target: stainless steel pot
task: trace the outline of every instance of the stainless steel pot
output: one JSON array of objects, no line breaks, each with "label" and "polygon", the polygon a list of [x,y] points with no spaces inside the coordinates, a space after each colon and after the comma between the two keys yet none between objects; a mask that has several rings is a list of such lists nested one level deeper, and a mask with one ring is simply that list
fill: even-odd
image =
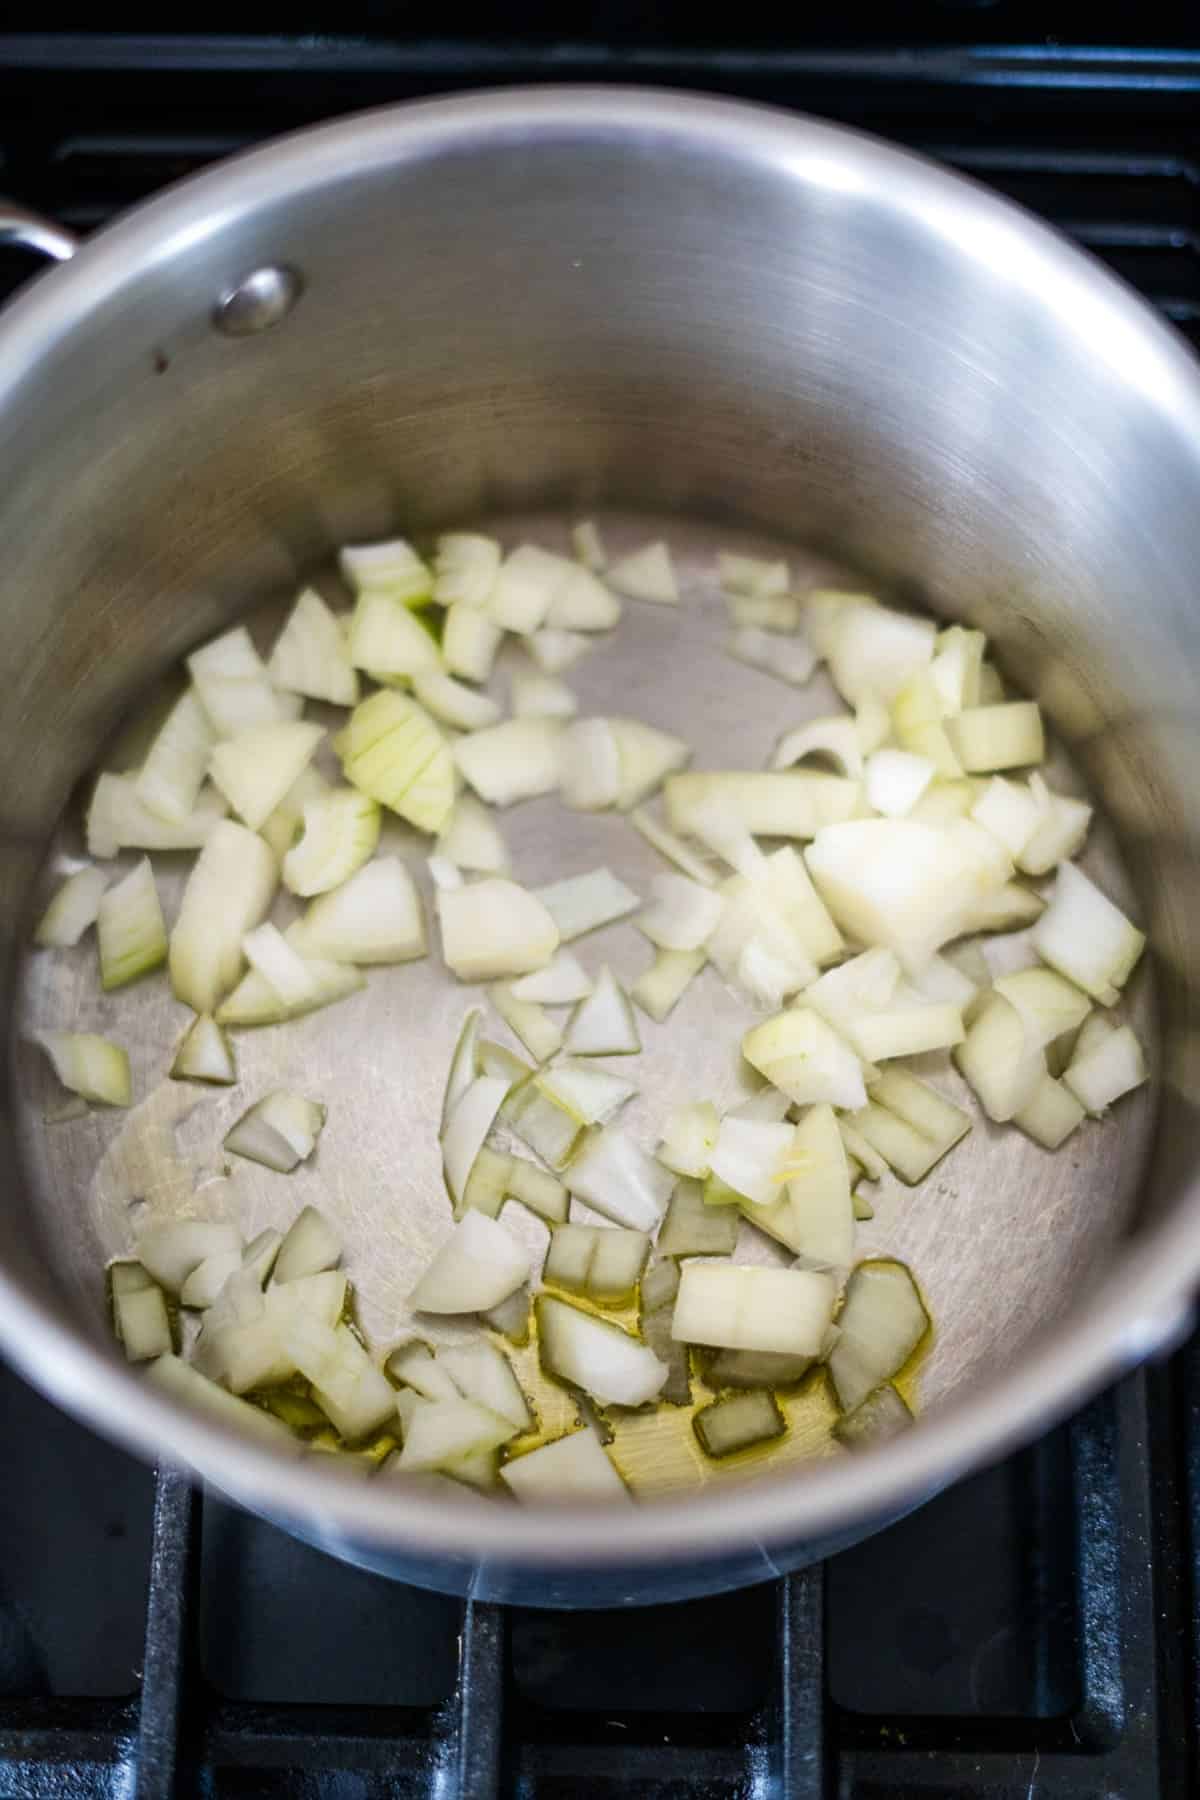
[{"label": "stainless steel pot", "polygon": [[[1200,1189],[1196,1177],[1200,627],[1200,371],[1170,331],[1102,269],[1004,202],[918,159],[829,125],[718,102],[631,91],[578,89],[497,93],[366,114],[288,139],[183,184],[104,231],[22,294],[0,321],[0,754],[6,774],[0,829],[0,927],[8,1004],[37,865],[64,800],[133,689],[253,600],[296,579],[340,541],[478,515],[601,502],[739,523],[838,551],[873,576],[989,631],[1010,674],[1038,697],[1107,803],[1139,892],[1161,986],[1161,1111],[1152,1160],[1134,1197],[1129,1130],[1114,1123],[1082,1186],[1045,1158],[1008,1186],[946,1197],[940,1266],[964,1270],[956,1344],[928,1417],[887,1449],[616,1514],[457,1506],[267,1454],[148,1393],[110,1349],[95,1271],[103,1252],[70,1184],[22,1180],[14,1123],[23,1077],[17,1066],[4,1119],[10,1178],[0,1218],[0,1342],[53,1399],[141,1452],[178,1458],[233,1495],[342,1555],[434,1586],[547,1604],[653,1601],[763,1576],[846,1541],[1028,1435],[1183,1327],[1200,1263]],[[1009,1208],[992,1267],[971,1264],[977,1225],[997,1205]],[[39,225],[45,251],[67,255],[65,235]]]}]

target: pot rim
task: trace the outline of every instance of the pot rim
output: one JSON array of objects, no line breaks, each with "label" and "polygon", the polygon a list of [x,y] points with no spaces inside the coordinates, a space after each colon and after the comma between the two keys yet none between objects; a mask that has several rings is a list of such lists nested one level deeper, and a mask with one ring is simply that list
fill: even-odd
[{"label": "pot rim", "polygon": [[[629,1508],[565,1506],[553,1514],[432,1495],[326,1467],[330,1459],[289,1460],[170,1402],[0,1268],[0,1344],[17,1367],[59,1404],[141,1455],[184,1463],[257,1512],[304,1521],[334,1551],[342,1541],[431,1553],[459,1562],[593,1568],[724,1558],[741,1548],[770,1546],[831,1536],[896,1511],[1044,1429],[1109,1379],[1171,1340],[1187,1318],[1200,1264],[1200,1187],[1194,1187],[1148,1238],[1130,1243],[1078,1315],[1042,1328],[1021,1355],[885,1447]],[[486,91],[377,109],[286,136],[184,180],[95,234],[71,260],[36,280],[0,317],[0,416],[18,388],[105,299],[200,238],[214,236],[260,206],[376,168],[409,165],[471,145],[569,135],[700,143],[832,194],[875,195],[1021,291],[1083,338],[1090,353],[1172,419],[1200,462],[1200,367],[1180,338],[1121,280],[1023,210],[959,175],[869,135],[782,110],[652,89],[560,86]]]}]

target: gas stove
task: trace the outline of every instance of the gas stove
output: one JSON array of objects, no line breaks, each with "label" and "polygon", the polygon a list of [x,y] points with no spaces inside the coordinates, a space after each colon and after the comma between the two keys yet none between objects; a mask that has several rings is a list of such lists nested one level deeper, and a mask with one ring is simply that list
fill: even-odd
[{"label": "gas stove", "polygon": [[[568,1615],[457,1602],[347,1569],[163,1470],[157,1476],[87,1433],[0,1369],[0,1800],[300,1796],[331,1800],[438,1796],[668,1800],[1068,1800],[1172,1800],[1195,1791],[1200,1691],[1200,1350],[1195,1344],[1131,1377],[1035,1445],[959,1486],[868,1543],[775,1584],[668,1608]],[[765,6],[740,6],[735,35],[715,36],[689,7],[610,0],[563,29],[557,8],[527,4],[497,38],[490,7],[449,3],[435,17],[347,0],[330,35],[328,8],[293,6],[287,36],[271,35],[270,8],[176,7],[171,34],[92,33],[80,11],[48,4],[0,37],[0,189],[84,232],[168,182],[259,139],[364,106],[467,87],[539,80],[625,81],[705,89],[813,112],[891,137],[942,159],[1043,214],[1132,282],[1200,349],[1200,32],[1172,5],[1087,10],[1068,4],[918,4],[897,8],[852,4],[830,30],[807,20],[782,39]],[[16,252],[0,257],[0,296],[31,267]]]}]

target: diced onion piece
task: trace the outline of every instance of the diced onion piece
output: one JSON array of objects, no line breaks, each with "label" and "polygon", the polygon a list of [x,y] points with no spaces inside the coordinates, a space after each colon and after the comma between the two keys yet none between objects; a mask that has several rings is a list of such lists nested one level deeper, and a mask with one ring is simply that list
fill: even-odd
[{"label": "diced onion piece", "polygon": [[173,1079],[199,1080],[220,1085],[233,1085],[237,1079],[233,1052],[226,1034],[210,1015],[197,1015],[182,1039],[170,1072]]},{"label": "diced onion piece", "polygon": [[592,811],[603,810],[615,805],[621,788],[621,763],[616,739],[610,720],[603,718],[577,720],[563,732],[560,742],[559,759],[562,802],[573,810]]},{"label": "diced onion piece", "polygon": [[435,546],[433,599],[437,604],[447,607],[457,604],[477,608],[487,607],[500,568],[502,553],[499,543],[489,536],[473,533],[455,532],[440,535]]},{"label": "diced onion piece", "polygon": [[368,861],[377,846],[381,825],[379,803],[353,787],[338,787],[306,803],[303,810],[303,835],[283,859],[283,884],[292,892],[304,898],[323,893],[345,882]]},{"label": "diced onion piece", "polygon": [[1040,710],[1036,702],[1021,701],[969,708],[946,722],[946,731],[963,770],[969,774],[993,772],[1040,763],[1046,753]]},{"label": "diced onion piece", "polygon": [[86,866],[68,877],[55,894],[43,915],[34,933],[34,942],[40,947],[72,947],[78,944],[86,931],[95,923],[101,900],[110,878],[104,870]]},{"label": "diced onion piece", "polygon": [[589,647],[589,638],[575,631],[547,628],[534,633],[525,640],[529,653],[544,672],[551,675],[561,673],[578,661]]},{"label": "diced onion piece", "polygon": [[511,991],[515,999],[542,1005],[572,1005],[587,998],[593,992],[593,983],[574,954],[561,948],[544,968],[522,977],[512,984]]},{"label": "diced onion piece", "polygon": [[884,748],[876,751],[867,760],[865,767],[865,792],[868,805],[881,814],[891,817],[902,817],[908,814],[927,789],[937,772],[933,763],[908,751]]},{"label": "diced onion piece", "polygon": [[1094,1115],[1102,1114],[1113,1102],[1142,1084],[1149,1078],[1142,1048],[1131,1028],[1126,1025],[1113,1030],[1099,1047],[1072,1058],[1064,1073],[1063,1081],[1087,1112]]},{"label": "diced onion piece", "polygon": [[746,1120],[728,1116],[721,1121],[710,1159],[711,1172],[740,1195],[758,1206],[767,1206],[780,1197],[785,1177],[785,1165],[794,1135],[794,1128],[788,1124]]},{"label": "diced onion piece", "polygon": [[38,1034],[38,1041],[46,1052],[62,1085],[90,1102],[125,1107],[132,1103],[132,1085],[128,1056],[124,1049],[95,1034],[45,1030]]},{"label": "diced onion piece", "polygon": [[564,1502],[575,1503],[629,1501],[628,1489],[593,1430],[584,1428],[503,1463],[499,1475],[519,1501],[530,1501],[542,1505]]},{"label": "diced onion piece", "polygon": [[843,1415],[834,1428],[834,1437],[850,1449],[866,1448],[889,1441],[912,1425],[913,1415],[904,1400],[892,1385],[884,1384],[852,1411]]},{"label": "diced onion piece", "polygon": [[309,765],[301,774],[261,827],[261,834],[268,843],[281,863],[292,848],[301,829],[305,804],[330,792],[330,784],[314,766]]},{"label": "diced onion piece", "polygon": [[1051,901],[1033,929],[1032,945],[1042,959],[1106,1007],[1114,1004],[1145,947],[1145,935],[1072,863],[1060,865]]},{"label": "diced onion piece", "polygon": [[452,1201],[457,1206],[462,1202],[472,1170],[508,1091],[509,1083],[501,1078],[479,1076],[470,1084],[454,1106],[440,1136],[445,1177]]},{"label": "diced onion piece", "polygon": [[488,599],[488,608],[492,619],[502,628],[525,636],[534,632],[545,622],[554,595],[576,571],[575,566],[563,557],[532,544],[522,544],[508,554],[501,565]]},{"label": "diced onion piece", "polygon": [[967,779],[947,780],[939,778],[930,785],[908,816],[913,821],[930,826],[944,827],[969,815],[975,802],[976,785]]},{"label": "diced onion piece", "polygon": [[320,726],[298,722],[285,722],[258,727],[218,744],[211,753],[209,769],[215,783],[247,826],[258,831],[312,758],[324,733]]},{"label": "diced onion piece", "polygon": [[997,775],[989,783],[971,809],[971,817],[1000,841],[1011,856],[1019,861],[1022,852],[1040,823],[1041,809],[1029,788]]},{"label": "diced onion piece", "polygon": [[151,1277],[170,1292],[178,1294],[193,1271],[211,1257],[231,1253],[241,1254],[241,1241],[236,1227],[230,1224],[192,1220],[181,1220],[149,1228],[140,1235],[137,1244],[138,1258]]},{"label": "diced onion piece", "polygon": [[657,821],[641,807],[634,807],[629,814],[629,819],[641,836],[692,880],[711,887],[716,885],[717,878],[710,866],[679,837]]},{"label": "diced onion piece", "polygon": [[970,1024],[964,1040],[955,1050],[953,1059],[979,1099],[987,1116],[997,1122],[1007,1122],[1031,1100],[1045,1072],[1045,1058],[1041,1047],[1028,1041],[1021,1015],[1001,994],[992,994],[987,997]]},{"label": "diced onion piece", "polygon": [[507,986],[497,984],[490,989],[489,993],[493,1006],[538,1063],[546,1061],[563,1046],[563,1032],[559,1025],[536,1003],[518,1000]]},{"label": "diced onion piece", "polygon": [[570,1159],[582,1129],[580,1116],[543,1090],[539,1081],[529,1081],[514,1094],[506,1105],[504,1116],[510,1127],[534,1153],[554,1168],[561,1169]]},{"label": "diced onion piece", "polygon": [[1043,968],[1030,968],[996,979],[993,990],[1011,1004],[1021,1017],[1027,1044],[1032,1048],[1044,1048],[1066,1033],[1076,1032],[1091,1009],[1091,1003],[1087,995],[1062,976]]},{"label": "diced onion piece", "polygon": [[931,1002],[923,1004],[893,1006],[882,1012],[865,1016],[858,1020],[854,1032],[854,1046],[865,1060],[879,1062],[894,1058],[921,1054],[961,1043],[965,1034],[960,1006],[952,1003]]},{"label": "diced onion piece", "polygon": [[562,1223],[568,1218],[569,1194],[564,1184],[546,1170],[519,1157],[509,1158],[510,1165],[506,1183],[506,1194],[552,1225]]},{"label": "diced onion piece", "polygon": [[512,1156],[495,1151],[485,1143],[477,1153],[461,1197],[454,1210],[455,1219],[459,1217],[466,1208],[474,1208],[493,1218],[498,1217],[507,1196],[512,1162]]},{"label": "diced onion piece", "polygon": [[568,1291],[584,1295],[602,1304],[617,1304],[627,1300],[635,1289],[649,1253],[649,1238],[645,1233],[621,1227],[603,1227],[564,1223],[553,1229],[542,1278]]},{"label": "diced onion piece", "polygon": [[114,1313],[116,1328],[128,1361],[136,1363],[151,1360],[172,1352],[173,1344],[169,1317],[161,1289],[154,1285],[147,1285],[136,1291],[114,1294]]},{"label": "diced onion piece", "polygon": [[812,721],[786,734],[778,743],[772,757],[771,769],[785,770],[813,755],[825,755],[835,761],[847,777],[856,779],[862,776],[864,765],[864,751],[858,726],[855,720],[842,715]]},{"label": "diced onion piece", "polygon": [[858,1024],[864,1016],[884,1011],[892,1005],[900,982],[901,972],[895,953],[885,946],[865,951],[823,974],[804,990],[804,1003],[852,1042]]},{"label": "diced onion piece", "polygon": [[530,1265],[527,1251],[498,1223],[475,1210],[468,1210],[457,1223],[450,1238],[442,1245],[409,1298],[413,1309],[442,1314],[481,1312],[496,1306],[530,1278]]},{"label": "diced onion piece", "polygon": [[[967,1112],[948,1100],[934,1088],[906,1070],[893,1068],[881,1072],[872,1079],[870,1087],[871,1101],[876,1113],[881,1109],[912,1129],[927,1144],[916,1163],[892,1160],[885,1144],[868,1139],[905,1180],[917,1181],[970,1130],[971,1118]],[[907,1171],[914,1166],[921,1166],[921,1174],[914,1176]]]},{"label": "diced onion piece", "polygon": [[511,719],[493,727],[464,736],[454,744],[453,753],[457,767],[481,799],[491,804],[505,806],[554,791],[560,782],[560,741],[563,730],[561,720],[542,718]]},{"label": "diced onion piece", "polygon": [[690,746],[683,740],[632,717],[612,716],[608,722],[617,746],[620,772],[616,804],[620,810],[627,811],[649,797],[669,775],[683,768],[692,755]]},{"label": "diced onion piece", "polygon": [[382,690],[357,706],[339,743],[346,779],[355,787],[400,814],[419,829],[436,833],[444,828],[454,802],[454,767],[448,746],[434,722],[418,703],[392,690]]},{"label": "diced onion piece", "polygon": [[274,924],[267,922],[247,933],[243,940],[243,952],[252,968],[268,982],[286,1009],[302,1008],[313,1000],[316,986],[313,975],[302,956],[284,937]]},{"label": "diced onion piece", "polygon": [[917,990],[926,1000],[950,1003],[965,1014],[978,997],[979,985],[945,955],[936,952],[922,970],[916,983]]},{"label": "diced onion piece", "polygon": [[643,1274],[639,1286],[640,1303],[643,1314],[672,1305],[678,1289],[679,1277],[678,1263],[670,1256],[658,1256]]},{"label": "diced onion piece", "polygon": [[732,1388],[775,1388],[795,1384],[811,1369],[814,1359],[810,1357],[758,1351],[723,1349],[713,1354],[706,1362],[706,1378],[708,1385],[715,1389]]},{"label": "diced onion piece", "polygon": [[596,574],[586,568],[567,564],[567,573],[552,593],[545,619],[546,626],[551,629],[575,633],[607,630],[616,625],[621,615],[621,603]]},{"label": "diced onion piece", "polygon": [[139,799],[153,813],[168,821],[178,823],[186,820],[193,811],[205,778],[215,739],[213,728],[194,690],[188,689],[175,703],[152,742],[134,784]]},{"label": "diced onion piece", "polygon": [[601,867],[580,875],[569,877],[535,890],[535,895],[551,914],[563,944],[626,916],[641,905],[640,898],[606,868]]},{"label": "diced onion piece", "polygon": [[796,686],[803,686],[810,680],[818,661],[816,653],[805,639],[780,635],[755,623],[741,623],[729,636],[727,647],[730,655],[748,665]]},{"label": "diced onion piece", "polygon": [[640,1230],[652,1230],[661,1218],[674,1185],[672,1175],[616,1126],[610,1125],[591,1132],[563,1175],[570,1192],[616,1222]]},{"label": "diced onion piece", "polygon": [[469,732],[488,727],[498,722],[502,715],[500,703],[438,669],[418,674],[414,677],[413,686],[416,699],[430,714],[456,729]]},{"label": "diced onion piece", "polygon": [[105,773],[98,777],[87,815],[86,830],[88,854],[104,861],[112,858],[123,848],[165,851],[202,848],[228,810],[226,798],[210,785],[203,787],[192,812],[185,821],[167,822],[152,812],[138,797],[133,776]]},{"label": "diced onion piece", "polygon": [[855,1053],[817,1013],[803,1006],[781,1013],[747,1033],[742,1042],[742,1054],[766,1079],[800,1105],[828,1103],[842,1109],[855,1110],[866,1103],[862,1069]]},{"label": "diced onion piece", "polygon": [[354,706],[359,698],[358,680],[341,624],[317,591],[311,588],[301,591],[268,659],[268,672],[275,686],[336,705]]},{"label": "diced onion piece", "polygon": [[852,1274],[838,1320],[839,1336],[827,1362],[840,1409],[852,1413],[881,1383],[888,1381],[904,1366],[928,1330],[929,1318],[911,1275],[904,1265],[894,1260],[862,1263]]},{"label": "diced onion piece", "polygon": [[1094,808],[1077,798],[1053,793],[1036,772],[1030,776],[1029,790],[1038,807],[1038,823],[1018,854],[1018,865],[1024,873],[1034,876],[1046,874],[1053,868],[1075,856],[1084,847]]},{"label": "diced onion piece", "polygon": [[772,1394],[759,1389],[713,1401],[700,1409],[693,1416],[693,1428],[703,1449],[710,1457],[719,1458],[780,1437],[786,1432],[786,1423]]},{"label": "diced onion piece", "polygon": [[592,992],[578,1004],[569,1021],[564,1042],[565,1049],[570,1055],[593,1056],[635,1054],[641,1051],[641,1042],[632,1005],[607,965],[601,969]]},{"label": "diced onion piece", "polygon": [[630,990],[632,999],[651,1018],[660,1024],[667,1018],[688,986],[704,966],[705,955],[704,951],[684,952],[660,950],[651,966],[638,977]]},{"label": "diced onion piece", "polygon": [[299,719],[305,704],[301,695],[281,691],[271,683],[262,665],[254,676],[229,676],[217,674],[195,675],[194,688],[216,739],[222,741],[236,738],[249,731]]},{"label": "diced onion piece", "polygon": [[739,772],[693,772],[668,776],[665,786],[667,814],[672,830],[702,836],[703,815],[710,806],[728,814],[753,835],[807,839],[816,836],[822,829],[852,818],[860,805],[861,788],[858,782],[820,772],[790,770]]},{"label": "diced onion piece", "polygon": [[325,1107],[286,1090],[278,1090],[254,1105],[225,1136],[224,1146],[227,1150],[282,1173],[290,1172],[312,1154],[325,1121]]},{"label": "diced onion piece", "polygon": [[314,1398],[341,1436],[349,1442],[360,1440],[395,1416],[396,1393],[381,1371],[373,1365],[365,1349],[344,1323],[332,1329],[314,1317],[295,1314],[282,1331],[283,1346],[301,1374],[312,1386]]},{"label": "diced onion piece", "polygon": [[439,849],[461,869],[488,874],[505,873],[509,866],[508,852],[499,830],[488,811],[474,795],[462,792],[455,800],[452,811],[438,839]]},{"label": "diced onion piece", "polygon": [[638,928],[659,948],[682,951],[699,950],[713,933],[723,913],[723,900],[710,887],[697,883],[682,875],[668,873],[654,876],[651,886],[651,899],[637,919]]},{"label": "diced onion piece", "polygon": [[515,717],[570,719],[578,712],[578,700],[572,690],[556,678],[536,670],[517,670],[513,673],[511,681],[511,707]]},{"label": "diced onion piece", "polygon": [[712,1102],[696,1102],[677,1107],[667,1115],[656,1152],[659,1161],[678,1174],[703,1179],[710,1173],[712,1152],[716,1143],[721,1121]]},{"label": "diced onion piece", "polygon": [[433,590],[433,578],[430,569],[406,539],[395,539],[367,544],[344,546],[339,552],[339,566],[347,581],[357,589],[384,589],[413,605],[431,597]]},{"label": "diced onion piece", "polygon": [[806,1270],[745,1267],[710,1262],[690,1262],[682,1268],[671,1333],[678,1341],[724,1348],[762,1350],[810,1356],[819,1356],[832,1319],[836,1288],[829,1275]]},{"label": "diced onion piece", "polygon": [[245,626],[237,626],[209,641],[187,657],[187,667],[193,679],[203,676],[212,675],[240,678],[249,678],[265,673],[265,667]]},{"label": "diced onion piece", "polygon": [[970,906],[963,922],[963,930],[972,933],[996,933],[1023,929],[1036,921],[1044,911],[1045,903],[1039,895],[1017,882],[1009,882]]},{"label": "diced onion piece", "polygon": [[790,1099],[768,1083],[764,1084],[737,1105],[729,1109],[730,1116],[745,1119],[752,1119],[779,1122],[785,1118],[791,1109]]},{"label": "diced onion piece", "polygon": [[321,957],[310,956],[305,952],[302,923],[290,927],[284,935],[289,945],[301,953],[311,985],[308,997],[286,1004],[268,980],[256,970],[250,971],[218,1007],[215,1016],[219,1025],[254,1026],[275,1024],[330,1005],[359,991],[365,986],[365,978],[357,968]]},{"label": "diced onion piece", "polygon": [[479,1040],[477,1048],[477,1072],[505,1078],[513,1085],[523,1084],[534,1072],[532,1066],[507,1046],[491,1040]]},{"label": "diced onion piece", "polygon": [[835,686],[850,705],[856,705],[868,694],[875,694],[887,702],[892,701],[912,673],[931,662],[936,635],[935,623],[883,607],[866,597],[849,597],[833,616],[827,631],[813,636],[826,657]]},{"label": "diced onion piece", "polygon": [[414,1339],[400,1346],[388,1356],[385,1365],[386,1372],[394,1379],[407,1385],[423,1398],[430,1400],[452,1400],[462,1396],[462,1392],[441,1356],[436,1356],[425,1343]]},{"label": "diced onion piece", "polygon": [[787,1197],[795,1224],[789,1247],[809,1265],[836,1269],[849,1267],[853,1257],[854,1220],[849,1169],[838,1121],[831,1106],[816,1106],[804,1118],[797,1128],[787,1155]]},{"label": "diced onion piece", "polygon": [[351,964],[368,965],[401,963],[426,954],[425,929],[418,892],[408,869],[396,856],[386,856],[367,863],[342,884],[317,896],[309,906],[294,939],[304,954]]},{"label": "diced onion piece", "polygon": [[441,655],[445,668],[450,674],[480,683],[486,682],[491,674],[504,633],[488,612],[459,602],[446,611],[442,634]]},{"label": "diced onion piece", "polygon": [[577,561],[594,573],[601,574],[607,565],[608,557],[598,528],[593,520],[583,520],[572,527],[571,534],[572,549]]},{"label": "diced onion piece", "polygon": [[820,966],[840,956],[844,948],[842,937],[812,881],[802,857],[792,846],[782,846],[764,860],[764,874],[766,890],[776,913],[813,963]]},{"label": "diced onion piece", "polygon": [[660,540],[643,546],[609,565],[606,574],[607,582],[620,593],[634,599],[664,604],[677,604],[680,597],[679,589],[669,548],[664,541]]},{"label": "diced onion piece", "polygon": [[436,899],[445,963],[461,981],[479,981],[524,974],[545,966],[559,948],[559,931],[552,914],[542,899],[503,877],[488,877],[456,889],[439,889]]},{"label": "diced onion piece", "polygon": [[184,1307],[197,1310],[206,1310],[214,1304],[229,1278],[244,1267],[240,1249],[233,1249],[206,1258],[189,1274],[180,1291],[180,1302]]},{"label": "diced onion piece", "polygon": [[1021,1109],[1013,1115],[1013,1123],[1028,1136],[1047,1150],[1057,1150],[1083,1121],[1086,1115],[1084,1108],[1063,1081],[1057,1080],[1047,1073],[1042,1076],[1031,1097]]},{"label": "diced onion piece", "polygon": [[464,884],[462,874],[457,865],[448,857],[438,852],[426,858],[428,870],[435,887],[439,889],[452,889],[460,887]]},{"label": "diced onion piece", "polygon": [[639,1406],[656,1397],[666,1380],[667,1367],[653,1352],[614,1323],[600,1319],[552,1296],[541,1296],[536,1303],[540,1353],[547,1372],[583,1390],[601,1405]]},{"label": "diced onion piece", "polygon": [[684,1177],[676,1183],[672,1192],[665,1219],[658,1236],[657,1247],[660,1255],[675,1257],[699,1255],[727,1255],[732,1253],[737,1239],[738,1219],[735,1207],[713,1206],[705,1204],[704,1193],[697,1181]]},{"label": "diced onion piece", "polygon": [[719,584],[727,594],[738,595],[777,596],[788,594],[790,585],[788,566],[784,561],[772,561],[740,553],[717,551],[717,576]]},{"label": "diced onion piece", "polygon": [[839,1119],[839,1128],[847,1154],[858,1166],[864,1179],[874,1182],[879,1181],[888,1171],[888,1163],[854,1125],[849,1115],[841,1115]]},{"label": "diced onion piece", "polygon": [[229,1393],[178,1357],[168,1352],[147,1366],[147,1378],[179,1403],[210,1415],[216,1422],[255,1437],[274,1447],[297,1451],[298,1444],[289,1427],[264,1410]]},{"label": "diced onion piece", "polygon": [[127,1260],[116,1262],[110,1265],[107,1272],[110,1292],[114,1298],[123,1294],[141,1291],[153,1285],[151,1278],[148,1273],[139,1262]]},{"label": "diced onion piece", "polygon": [[243,1250],[243,1267],[250,1278],[261,1286],[271,1272],[283,1241],[283,1234],[273,1228],[268,1228],[261,1232]]},{"label": "diced onion piece", "polygon": [[100,897],[97,916],[97,934],[102,987],[106,991],[122,986],[166,961],[168,944],[161,906],[148,858],[143,858],[128,875]]},{"label": "diced onion piece", "polygon": [[981,703],[981,672],[988,642],[984,633],[953,625],[940,633],[935,644],[935,655],[929,667],[930,677],[943,702],[947,717],[953,716],[965,709],[976,707]]},{"label": "diced onion piece", "polygon": [[448,1373],[461,1395],[509,1423],[514,1434],[530,1430],[534,1422],[525,1397],[506,1356],[487,1341],[477,1341],[470,1344],[445,1348],[439,1352],[438,1365]]}]

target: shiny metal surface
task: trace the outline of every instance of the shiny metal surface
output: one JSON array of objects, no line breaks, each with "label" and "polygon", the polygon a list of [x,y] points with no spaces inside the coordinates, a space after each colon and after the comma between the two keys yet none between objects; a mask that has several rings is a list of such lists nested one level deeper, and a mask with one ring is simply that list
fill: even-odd
[{"label": "shiny metal surface", "polygon": [[[156,1085],[180,1022],[160,995],[137,994],[140,1106],[132,1119],[36,1129],[42,1078],[18,1042],[14,1069],[26,1180],[0,1213],[0,1333],[7,1349],[57,1398],[145,1451],[164,1448],[328,1546],[438,1583],[519,1594],[591,1601],[700,1590],[722,1557],[746,1580],[897,1509],[1044,1423],[1137,1354],[1188,1299],[1200,1264],[1200,1202],[1195,1171],[1198,689],[1194,572],[1200,564],[1200,376],[1185,350],[1131,295],[1044,229],[968,184],[855,134],[747,108],[652,94],[547,90],[433,103],[359,118],[276,145],[184,185],[105,233],[13,307],[0,325],[1,751],[12,770],[0,817],[0,929],[10,985],[36,868],[68,790],[135,689],[225,619],[295,584],[343,540],[497,514],[522,530],[533,512],[607,507],[627,541],[661,525],[686,552],[690,607],[683,618],[630,607],[630,635],[571,676],[588,704],[622,704],[691,738],[708,764],[762,756],[780,725],[821,707],[708,654],[711,549],[733,529],[841,558],[891,592],[988,629],[1010,675],[1040,697],[1080,771],[1102,791],[1123,847],[1096,843],[1106,881],[1128,874],[1153,940],[1162,1007],[1160,1119],[1140,1100],[1053,1159],[978,1126],[961,1161],[879,1209],[879,1240],[910,1254],[931,1292],[940,1338],[924,1376],[928,1418],[888,1449],[646,1504],[629,1519],[445,1505],[317,1468],[285,1466],[145,1395],[108,1349],[93,1269],[128,1221],[150,1139],[204,1165],[221,1101],[178,1120]],[[431,1109],[460,1002],[427,971],[397,970],[334,1015],[245,1041],[244,1067],[260,1081],[286,1069],[315,1088],[332,1055],[367,1072],[340,1094],[314,1175],[369,1264],[367,1324],[385,1336],[399,1325],[399,1262],[436,1228]],[[307,292],[285,330],[232,342],[210,330],[211,297],[266,263],[304,267]],[[534,806],[505,820],[519,872],[534,880],[598,853],[637,880],[652,866],[611,820],[587,823],[588,843],[555,835]],[[656,1085],[715,1083],[732,1001],[707,981],[687,999],[689,1032],[656,1034],[645,1061]],[[70,1001],[78,1021],[102,1017],[91,986],[39,982],[35,964],[21,990],[27,1016]],[[177,1203],[215,1211],[229,1196],[189,1180]],[[300,1188],[250,1194],[252,1216],[300,1201]],[[616,928],[613,960],[636,955]]]},{"label": "shiny metal surface", "polygon": [[288,267],[266,266],[253,271],[222,294],[214,310],[214,322],[218,330],[231,338],[256,335],[280,323],[293,308],[303,289],[302,278],[296,270]]},{"label": "shiny metal surface", "polygon": [[80,240],[72,233],[57,224],[0,196],[0,246],[15,245],[43,255],[53,261],[62,262],[70,259],[78,249]]}]

